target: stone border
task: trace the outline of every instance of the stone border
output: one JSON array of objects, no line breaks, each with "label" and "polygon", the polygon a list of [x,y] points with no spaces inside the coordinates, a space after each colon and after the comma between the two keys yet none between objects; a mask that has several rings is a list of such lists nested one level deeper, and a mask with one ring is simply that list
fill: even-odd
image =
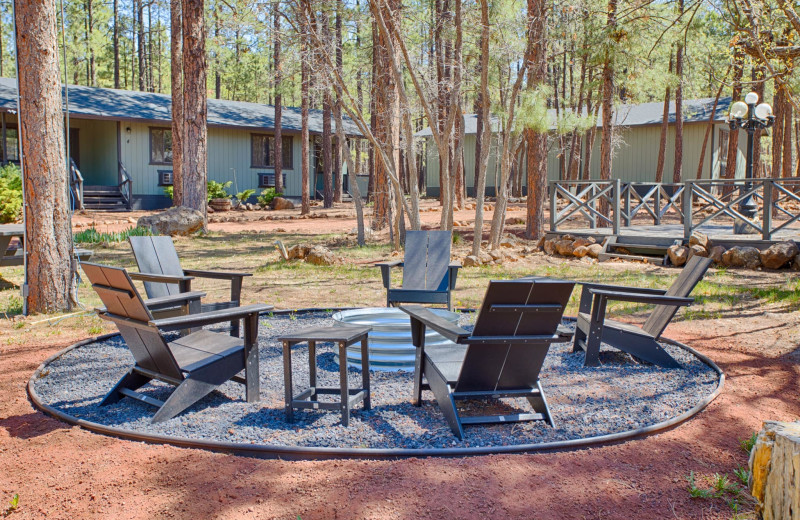
[{"label": "stone border", "polygon": [[[118,335],[118,333],[111,333],[78,342],[51,356],[42,363],[32,375],[26,387],[28,395],[34,406],[44,413],[69,424],[79,426],[89,431],[128,440],[160,444],[168,444],[180,447],[201,449],[247,456],[293,460],[312,460],[354,458],[373,459],[395,459],[415,457],[458,457],[493,454],[542,452],[574,450],[616,443],[643,437],[669,430],[683,423],[706,408],[722,391],[725,378],[724,372],[709,358],[690,347],[674,340],[664,338],[660,340],[684,349],[712,368],[719,376],[717,387],[690,410],[664,421],[645,427],[612,434],[562,441],[506,446],[471,448],[415,449],[339,448],[317,447],[294,447],[198,440],[154,434],[147,434],[83,420],[44,403],[34,388],[34,382],[48,365],[71,350]],[[295,310],[273,311],[272,314],[301,314],[315,312],[344,310],[348,308],[308,308]]]}]

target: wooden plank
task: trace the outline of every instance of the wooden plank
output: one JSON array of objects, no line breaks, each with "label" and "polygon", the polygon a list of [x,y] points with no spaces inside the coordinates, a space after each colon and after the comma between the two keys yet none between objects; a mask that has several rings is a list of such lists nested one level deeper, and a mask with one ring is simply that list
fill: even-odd
[{"label": "wooden plank", "polygon": [[428,231],[414,231],[408,230],[406,236],[402,287],[405,289],[412,289],[423,290],[427,289],[426,283]]},{"label": "wooden plank", "polygon": [[448,268],[450,264],[450,258],[452,239],[452,233],[449,231],[428,231],[427,257],[425,289],[429,290],[446,291],[449,289],[448,285]]}]

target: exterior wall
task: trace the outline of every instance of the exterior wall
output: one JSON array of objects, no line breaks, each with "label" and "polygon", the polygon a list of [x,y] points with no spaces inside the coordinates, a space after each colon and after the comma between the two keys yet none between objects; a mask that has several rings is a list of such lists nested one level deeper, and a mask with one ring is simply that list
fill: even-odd
[{"label": "exterior wall", "polygon": [[78,146],[80,162],[80,169],[85,185],[114,185],[118,184],[117,153],[117,125],[115,121],[78,119],[70,118],[70,129],[78,129]]},{"label": "exterior wall", "polygon": [[[612,163],[612,177],[627,182],[654,182],[660,137],[660,126],[653,126],[619,127],[620,145],[616,150]],[[695,179],[707,123],[696,123],[684,125],[683,175],[685,179]],[[727,129],[727,124],[716,124],[707,146],[702,177],[706,179],[719,177],[720,169],[719,129]],[[432,139],[428,138],[426,147],[427,179],[427,195],[436,197],[439,193],[439,167],[438,154]],[[474,180],[476,135],[467,135],[464,144],[464,160],[469,194],[474,194]],[[557,137],[551,137],[548,156],[548,180],[558,180],[560,175]],[[671,182],[674,162],[674,148],[675,136],[674,127],[670,126],[667,142],[667,154],[664,171],[664,182]],[[495,179],[500,176],[496,161],[497,142],[493,139],[487,178],[487,194],[494,194]],[[736,178],[744,177],[745,164],[746,134],[740,131]],[[600,179],[600,138],[599,130],[592,153],[591,179]],[[523,155],[519,164],[525,179],[526,162]]]}]

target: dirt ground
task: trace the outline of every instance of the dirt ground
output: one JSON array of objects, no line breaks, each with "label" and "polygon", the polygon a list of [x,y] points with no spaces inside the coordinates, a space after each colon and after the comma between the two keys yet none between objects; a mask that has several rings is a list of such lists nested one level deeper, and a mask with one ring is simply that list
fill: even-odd
[{"label": "dirt ground", "polygon": [[[726,373],[725,390],[703,413],[663,434],[621,444],[567,452],[446,459],[411,459],[396,461],[299,461],[262,460],[209,452],[118,440],[71,427],[34,410],[24,390],[31,373],[48,356],[90,334],[78,327],[14,339],[14,327],[0,324],[0,330],[6,337],[0,356],[0,518],[14,494],[19,494],[19,509],[8,513],[10,518],[142,518],[300,519],[405,518],[647,519],[690,518],[716,519],[751,518],[752,505],[744,496],[708,499],[690,498],[686,478],[693,472],[699,487],[710,487],[708,480],[714,473],[727,474],[734,480],[733,470],[748,463],[739,442],[759,429],[763,420],[795,420],[800,410],[798,375],[800,336],[797,311],[749,307],[714,319],[687,320],[672,324],[665,335],[689,344],[716,361]],[[339,207],[326,219],[258,222],[258,228],[298,233],[343,232],[355,227],[355,220],[333,216],[348,211]],[[132,226],[126,219],[132,215],[94,214],[99,232]],[[210,225],[211,231],[252,232],[257,224],[230,222]],[[437,212],[424,212],[425,221],[432,224],[439,220]],[[84,225],[92,218],[80,215],[74,222]],[[472,216],[469,210],[455,220]]]}]

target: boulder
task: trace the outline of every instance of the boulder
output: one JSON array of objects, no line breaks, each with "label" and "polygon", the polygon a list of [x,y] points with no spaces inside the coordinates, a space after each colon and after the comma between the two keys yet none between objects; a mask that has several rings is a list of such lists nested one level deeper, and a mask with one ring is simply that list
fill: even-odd
[{"label": "boulder", "polygon": [[543,235],[537,242],[536,247],[537,249],[541,250],[545,247],[544,246],[546,239],[546,235]]},{"label": "boulder", "polygon": [[800,254],[797,256],[796,256],[793,262],[792,266],[794,270],[800,270]]},{"label": "boulder", "polygon": [[275,197],[272,201],[271,206],[273,210],[283,210],[294,209],[294,204],[289,200],[282,197]]},{"label": "boulder", "polygon": [[689,248],[679,245],[673,245],[668,248],[667,253],[669,257],[672,264],[676,266],[681,266],[685,264],[688,259],[689,255]]},{"label": "boulder", "polygon": [[588,256],[592,258],[598,258],[600,253],[602,252],[603,246],[600,244],[595,244],[597,243],[587,246],[588,254]]},{"label": "boulder", "polygon": [[492,256],[485,252],[481,251],[481,252],[478,256],[478,257],[482,264],[486,264],[490,263],[494,260]]},{"label": "boulder", "polygon": [[761,263],[765,268],[772,269],[778,269],[791,262],[798,256],[798,248],[794,242],[789,241],[774,244],[760,253],[760,259]]},{"label": "boulder", "polygon": [[691,236],[689,242],[689,246],[698,245],[704,249],[708,251],[712,247],[711,242],[707,235],[696,231]]},{"label": "boulder", "polygon": [[575,247],[573,241],[565,238],[560,240],[555,243],[555,248],[557,253],[563,256],[572,256]]},{"label": "boulder", "polygon": [[702,246],[698,244],[694,244],[689,246],[689,258],[694,256],[709,257],[709,251]]},{"label": "boulder", "polygon": [[558,240],[559,239],[553,238],[555,239],[549,239],[544,241],[543,244],[543,249],[546,254],[551,255],[555,253],[556,249],[555,245]]},{"label": "boulder", "polygon": [[506,224],[509,225],[523,225],[526,223],[525,219],[517,217],[511,217],[506,220]]},{"label": "boulder", "polygon": [[575,257],[582,258],[588,255],[589,254],[589,250],[588,246],[582,245],[580,245],[573,250],[573,254]]},{"label": "boulder", "polygon": [[726,252],[726,248],[718,245],[712,247],[709,253],[709,257],[713,260],[714,263],[718,264],[722,264],[722,255]]},{"label": "boulder", "polygon": [[502,251],[498,250],[490,250],[488,254],[490,255],[493,260],[498,261],[503,259],[505,255]]},{"label": "boulder", "polygon": [[462,263],[463,267],[477,267],[481,265],[482,265],[480,260],[477,256],[471,255],[469,255],[464,258]]},{"label": "boulder", "polygon": [[173,207],[156,214],[140,217],[137,222],[137,226],[149,229],[154,235],[168,235],[172,236],[181,235],[188,235],[194,233],[203,229],[204,223],[204,215],[200,212],[196,210],[182,206],[178,207]]},{"label": "boulder", "polygon": [[315,246],[309,250],[305,258],[305,261],[314,265],[325,266],[333,265],[337,263],[337,259],[331,251],[326,248],[319,246]]},{"label": "boulder", "polygon": [[211,214],[215,212],[215,211],[212,206],[208,205],[206,209],[208,214]]},{"label": "boulder", "polygon": [[290,247],[287,253],[289,260],[298,259],[302,260],[307,256],[311,248],[307,246],[298,245]]},{"label": "boulder", "polygon": [[753,269],[759,267],[761,263],[759,249],[752,247],[740,246],[736,246],[727,250],[722,256],[722,264],[729,267],[743,267]]},{"label": "boulder", "polygon": [[499,245],[502,247],[508,248],[512,248],[518,245],[519,241],[515,238],[509,237],[503,237],[500,241]]},{"label": "boulder", "polygon": [[596,240],[592,237],[579,237],[574,240],[574,247],[579,247],[584,246],[588,247],[588,246],[596,243]]}]

